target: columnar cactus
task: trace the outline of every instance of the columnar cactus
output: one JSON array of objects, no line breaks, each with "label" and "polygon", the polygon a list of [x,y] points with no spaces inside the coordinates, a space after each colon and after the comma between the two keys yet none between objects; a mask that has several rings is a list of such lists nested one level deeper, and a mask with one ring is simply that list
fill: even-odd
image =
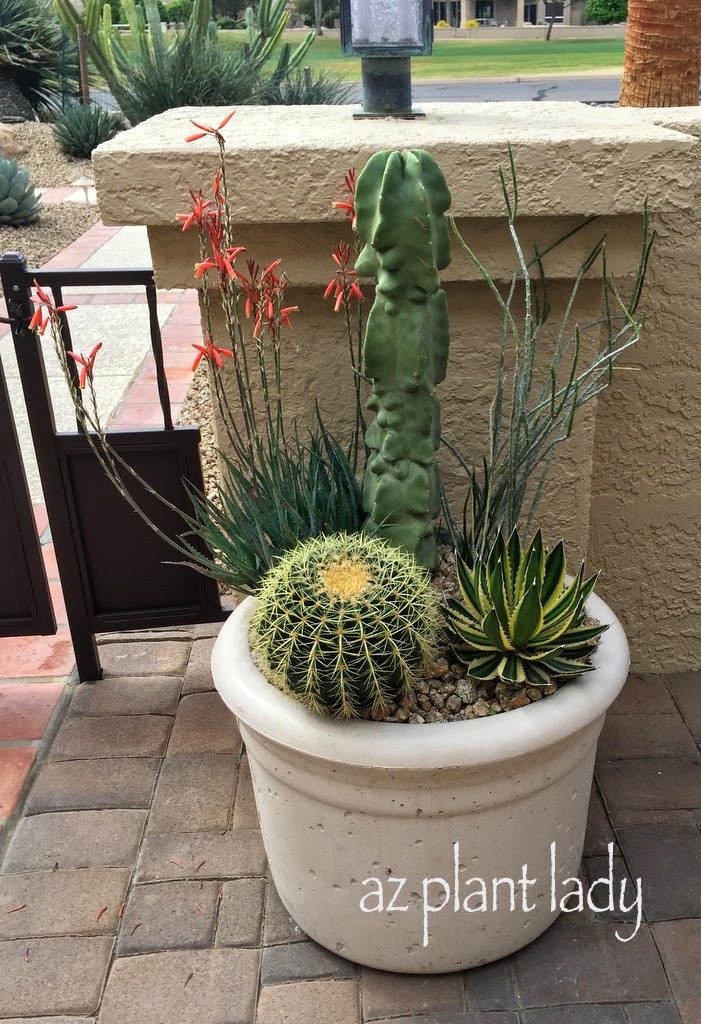
[{"label": "columnar cactus", "polygon": [[269,572],[256,595],[256,606],[251,625],[251,645],[263,672],[273,684],[314,711],[347,718],[356,717],[367,709],[380,716],[404,695],[415,674],[434,647],[440,622],[439,600],[427,574],[405,553],[381,540],[358,534],[338,534],[312,539],[287,552]]},{"label": "columnar cactus", "polygon": [[369,453],[364,482],[364,506],[371,530],[414,555],[420,565],[433,569],[439,560],[432,522],[440,510],[440,478],[435,456],[440,443],[440,409],[433,388],[445,378],[449,345],[447,301],[438,273],[450,263],[449,231],[445,213],[452,199],[440,168],[428,153],[416,151],[376,153],[359,176],[356,193],[357,232],[365,244],[355,265],[359,276],[376,276],[376,298],[368,319],[363,351],[363,372],[373,385],[368,407],[377,414],[365,437]]}]

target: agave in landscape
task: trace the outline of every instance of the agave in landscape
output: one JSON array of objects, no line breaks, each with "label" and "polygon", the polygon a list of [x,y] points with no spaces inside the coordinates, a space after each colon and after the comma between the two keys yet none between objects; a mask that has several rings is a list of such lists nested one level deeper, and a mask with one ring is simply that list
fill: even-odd
[{"label": "agave in landscape", "polygon": [[567,581],[564,547],[562,541],[549,551],[545,550],[540,530],[524,549],[515,529],[507,541],[500,534],[485,561],[477,560],[472,567],[459,558],[457,568],[462,600],[448,599],[445,612],[456,656],[467,666],[469,676],[483,680],[500,680],[513,687],[524,685],[545,686],[556,680],[563,680],[593,670],[589,660],[597,640],[608,627],[586,619],[585,603],[595,587],[598,573],[585,581],[583,564],[574,579]]}]

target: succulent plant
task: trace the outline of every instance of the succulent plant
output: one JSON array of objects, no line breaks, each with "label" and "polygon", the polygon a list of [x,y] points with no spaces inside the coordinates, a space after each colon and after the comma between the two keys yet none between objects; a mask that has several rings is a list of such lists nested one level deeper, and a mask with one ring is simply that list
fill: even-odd
[{"label": "succulent plant", "polygon": [[373,385],[368,407],[377,413],[364,438],[369,452],[364,480],[364,504],[372,531],[414,555],[420,566],[436,568],[438,556],[432,521],[441,509],[441,483],[435,456],[440,443],[440,409],[433,388],[445,378],[449,345],[447,300],[438,273],[450,263],[450,239],[445,213],[452,199],[441,170],[430,155],[422,151],[382,152],[373,155],[358,178],[355,198],[358,234],[365,244],[354,267],[361,276],[376,276],[376,297],[367,322],[363,354],[363,372]]},{"label": "succulent plant", "polygon": [[346,718],[357,717],[369,708],[374,716],[386,713],[405,693],[416,672],[434,648],[440,623],[439,600],[428,576],[409,555],[382,540],[362,535],[335,534],[310,540],[287,552],[265,577],[256,597],[257,603],[251,625],[252,648],[262,670],[274,685],[312,710]]},{"label": "succulent plant", "polygon": [[27,224],[35,220],[39,214],[40,204],[39,199],[35,193],[35,185],[29,181],[29,171],[25,169],[19,170],[17,160],[8,160],[0,159],[0,224],[15,225]]},{"label": "succulent plant", "polygon": [[457,568],[462,601],[450,598],[444,611],[454,639],[454,652],[473,678],[488,680],[498,679],[513,687],[524,685],[545,686],[553,680],[577,676],[593,668],[588,659],[597,640],[608,626],[587,624],[584,605],[595,585],[598,574],[585,581],[583,564],[572,582],[566,582],[566,566],[563,542],[546,553],[539,530],[524,551],[515,529],[507,542],[499,535],[486,561],[477,560],[472,567],[458,558]]},{"label": "succulent plant", "polygon": [[125,127],[123,119],[120,114],[107,111],[97,106],[72,104],[56,117],[53,126],[53,133],[62,150],[68,157],[80,159],[89,159],[94,149],[102,143],[109,140]]}]

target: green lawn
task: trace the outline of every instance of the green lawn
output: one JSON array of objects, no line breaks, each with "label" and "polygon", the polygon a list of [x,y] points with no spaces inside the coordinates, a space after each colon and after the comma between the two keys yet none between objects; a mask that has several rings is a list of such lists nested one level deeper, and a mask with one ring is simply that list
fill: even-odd
[{"label": "green lawn", "polygon": [[[412,62],[412,76],[417,79],[462,79],[504,76],[532,75],[623,67],[624,38],[600,39],[555,40],[548,42],[537,40],[477,40],[457,39],[439,40],[435,42],[433,56],[429,58],[415,58]],[[315,39],[304,62],[313,66],[324,65],[347,81],[359,81],[359,59],[342,57],[338,38],[322,37]],[[222,41],[233,46],[240,45],[244,34],[235,30],[220,33]],[[301,32],[287,32],[284,37],[294,43],[300,40]]]}]

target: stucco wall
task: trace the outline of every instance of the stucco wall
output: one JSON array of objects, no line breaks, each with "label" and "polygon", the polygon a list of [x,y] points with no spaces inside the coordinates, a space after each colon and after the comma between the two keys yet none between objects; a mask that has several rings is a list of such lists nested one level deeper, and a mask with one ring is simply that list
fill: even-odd
[{"label": "stucco wall", "polygon": [[[574,104],[427,105],[426,122],[354,122],[345,108],[276,109],[241,108],[228,131],[238,241],[261,261],[283,256],[300,314],[285,340],[290,414],[309,419],[316,395],[330,423],[340,430],[350,417],[352,400],[342,323],[320,296],[334,269],[328,253],[348,228],[330,207],[346,169],[381,148],[425,147],[439,160],[453,193],[453,209],[463,234],[500,283],[507,281],[514,265],[496,170],[511,143],[519,176],[522,238],[546,245],[582,217],[596,214],[601,219],[548,260],[554,322],[568,292],[579,261],[596,234],[609,230],[609,262],[624,291],[634,272],[639,250],[642,205],[648,196],[651,222],[659,233],[645,298],[649,319],[644,341],[617,372],[611,391],[584,415],[558,457],[539,516],[549,539],[565,536],[571,560],[585,556],[591,569],[603,567],[600,592],[622,616],[631,638],[634,666],[640,670],[699,668],[701,644],[694,618],[701,594],[701,547],[696,543],[701,497],[698,475],[701,424],[699,330],[701,319],[701,286],[697,281],[698,252],[699,112],[646,112],[590,108]],[[171,111],[101,146],[93,160],[103,218],[110,223],[147,223],[159,283],[164,287],[189,285],[195,256],[192,236],[180,234],[173,222],[189,186],[205,187],[216,163],[212,143],[184,144],[188,111]],[[453,263],[444,274],[450,305],[452,335],[449,373],[441,392],[445,431],[471,459],[481,454],[498,353],[499,316],[483,281],[456,245]],[[581,320],[600,308],[599,287],[594,278],[581,288]],[[448,493],[459,504],[465,485],[446,464]],[[225,111],[197,111],[198,120],[218,122]]]}]

